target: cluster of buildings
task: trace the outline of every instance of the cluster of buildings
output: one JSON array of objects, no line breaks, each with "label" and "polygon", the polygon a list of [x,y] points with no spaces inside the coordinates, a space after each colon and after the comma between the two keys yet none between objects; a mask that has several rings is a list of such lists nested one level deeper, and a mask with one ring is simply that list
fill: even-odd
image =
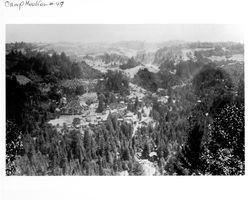
[{"label": "cluster of buildings", "polygon": [[133,112],[127,109],[129,104],[123,100],[119,100],[119,102],[109,104],[106,108],[101,114],[96,112],[99,103],[96,93],[86,93],[78,98],[67,102],[66,96],[61,99],[61,105],[65,105],[57,112],[61,112],[59,118],[51,120],[49,123],[56,126],[59,131],[66,128],[69,130],[77,129],[84,132],[85,129],[105,122],[110,114],[117,114],[117,119],[121,122],[125,122],[129,123],[133,125],[133,136],[138,128],[150,124],[155,124],[154,120],[150,117],[150,113],[152,109],[151,105],[147,106],[143,103],[142,99],[146,94],[146,90],[143,89],[133,84],[130,84],[131,93],[127,98],[129,103],[134,103],[138,99],[138,108]]}]

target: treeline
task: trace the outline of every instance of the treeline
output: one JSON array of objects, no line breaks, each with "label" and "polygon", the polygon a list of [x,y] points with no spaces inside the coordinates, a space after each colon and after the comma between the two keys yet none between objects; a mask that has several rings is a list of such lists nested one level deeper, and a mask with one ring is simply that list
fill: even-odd
[{"label": "treeline", "polygon": [[191,60],[187,61],[183,61],[175,65],[173,61],[169,60],[167,60],[162,63],[160,67],[160,71],[158,73],[154,73],[147,70],[149,69],[140,69],[134,78],[134,82],[146,89],[153,92],[156,92],[158,88],[170,89],[171,88],[178,85],[183,85],[181,84],[186,83],[191,80],[196,73],[201,69],[204,64],[199,62],[195,62]]},{"label": "treeline", "polygon": [[228,45],[225,44],[221,45],[219,44],[214,46],[213,48],[207,50],[199,51],[199,52],[203,57],[218,56],[223,56],[230,57],[234,55],[235,54],[244,54],[244,45],[239,43],[234,43],[236,44]]},{"label": "treeline", "polygon": [[16,74],[21,74],[26,76],[32,80],[36,81],[40,80],[41,82],[50,83],[58,82],[59,80],[68,79],[81,78],[92,79],[97,78],[101,76],[100,72],[91,68],[84,62],[79,63],[73,62],[70,59],[66,54],[62,52],[61,54],[53,53],[54,54],[42,53],[38,52],[34,55],[23,54],[19,51],[11,51],[6,57],[6,71],[7,75]]},{"label": "treeline", "polygon": [[121,55],[113,53],[105,53],[105,54],[97,56],[100,59],[106,64],[114,62],[118,62],[125,63],[129,58],[123,55]]}]

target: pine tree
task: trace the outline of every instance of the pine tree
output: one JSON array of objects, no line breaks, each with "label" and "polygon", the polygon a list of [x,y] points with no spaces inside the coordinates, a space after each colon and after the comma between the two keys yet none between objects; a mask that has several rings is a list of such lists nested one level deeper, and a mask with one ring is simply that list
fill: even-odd
[{"label": "pine tree", "polygon": [[98,98],[99,100],[99,104],[97,109],[96,112],[99,113],[103,112],[105,108],[105,102],[104,104],[105,100],[105,96],[102,94],[100,94]]}]

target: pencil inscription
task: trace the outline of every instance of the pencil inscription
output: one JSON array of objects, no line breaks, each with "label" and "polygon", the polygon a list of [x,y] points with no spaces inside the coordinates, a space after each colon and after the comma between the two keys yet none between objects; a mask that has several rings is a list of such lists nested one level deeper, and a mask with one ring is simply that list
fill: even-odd
[{"label": "pencil inscription", "polygon": [[25,7],[44,7],[53,6],[57,7],[62,8],[64,4],[64,1],[51,1],[47,2],[40,0],[38,1],[25,1],[15,2],[9,1],[5,1],[5,7],[12,8],[18,8],[20,10]]}]

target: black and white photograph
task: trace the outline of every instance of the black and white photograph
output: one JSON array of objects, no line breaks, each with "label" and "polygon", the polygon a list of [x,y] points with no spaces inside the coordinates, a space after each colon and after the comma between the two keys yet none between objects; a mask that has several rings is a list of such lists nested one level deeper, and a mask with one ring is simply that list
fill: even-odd
[{"label": "black and white photograph", "polygon": [[6,24],[5,60],[6,102],[6,135],[5,172],[6,176],[233,176],[245,176],[245,113],[244,42],[242,25],[232,24]]}]

